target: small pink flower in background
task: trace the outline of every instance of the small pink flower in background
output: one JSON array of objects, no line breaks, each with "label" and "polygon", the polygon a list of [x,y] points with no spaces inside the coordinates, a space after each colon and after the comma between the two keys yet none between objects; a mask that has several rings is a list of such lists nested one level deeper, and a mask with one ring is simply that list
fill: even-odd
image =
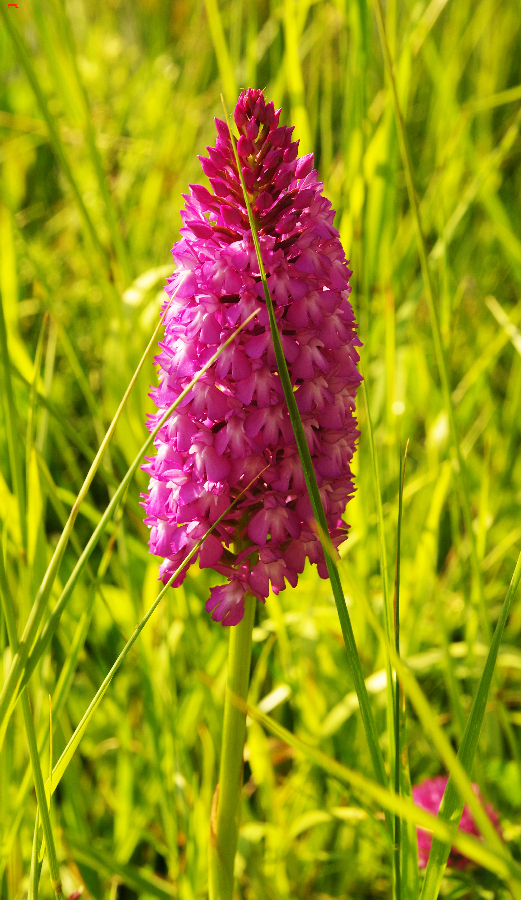
[{"label": "small pink flower in background", "polygon": [[[448,780],[448,776],[439,776],[428,780],[412,788],[412,793],[415,804],[432,814],[437,816]],[[418,826],[417,830],[419,863],[420,868],[426,868],[432,843],[432,835]],[[480,835],[467,805],[465,804],[460,822],[459,829],[479,837]],[[472,862],[453,847],[448,861],[449,865],[462,868]],[[491,805],[487,805],[486,810],[489,817],[496,830],[501,833],[498,814]],[[478,799],[482,802],[478,786],[473,784],[473,789]]]},{"label": "small pink flower in background", "polygon": [[[200,161],[213,189],[191,184],[182,215],[181,239],[171,249],[177,268],[166,288],[170,304],[165,315],[165,336],[157,358],[160,385],[151,392],[158,410],[148,423],[151,430],[193,377],[241,322],[259,307],[258,314],[201,379],[154,440],[157,453],[144,467],[150,476],[149,493],[144,497],[151,552],[164,558],[159,575],[165,583],[212,524],[256,475],[260,476],[202,546],[198,562],[226,576],[228,583],[212,588],[206,609],[225,626],[240,622],[247,590],[264,602],[270,588],[276,593],[297,582],[307,559],[317,564],[321,577],[328,576],[321,546],[313,527],[311,506],[277,369],[262,284],[227,125],[216,118],[217,142]],[[349,271],[333,220],[335,215],[313,168],[313,153],[298,159],[298,143],[291,140],[293,128],[278,125],[280,112],[257,90],[248,90],[240,96],[233,116],[240,135],[237,148],[258,231],[262,254],[286,360],[309,446],[333,544],[337,547],[347,536],[348,527],[341,517],[354,490],[350,467],[356,441],[355,396],[359,383],[356,323],[350,301]],[[174,585],[182,583],[186,567]]]}]

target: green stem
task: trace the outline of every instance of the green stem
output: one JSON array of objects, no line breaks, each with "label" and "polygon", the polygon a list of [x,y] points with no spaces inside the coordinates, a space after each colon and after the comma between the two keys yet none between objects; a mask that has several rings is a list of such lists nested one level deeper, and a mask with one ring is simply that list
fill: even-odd
[{"label": "green stem", "polygon": [[[32,768],[39,813],[45,840],[50,873],[51,883],[56,896],[56,900],[63,900],[63,894],[51,823],[40,763],[33,720],[27,692],[24,688],[21,698],[24,721],[29,752]],[[5,571],[2,552],[0,549],[0,592],[9,640],[13,654],[17,652],[18,646],[18,639],[14,609]]]},{"label": "green stem", "polygon": [[24,557],[27,546],[27,525],[25,499],[25,487],[22,473],[21,460],[17,445],[16,408],[12,387],[6,323],[4,314],[2,298],[0,294],[0,387],[2,391],[5,417],[6,433],[13,491],[17,499],[19,513],[22,544],[22,553]]},{"label": "green stem", "polygon": [[63,892],[49,812],[39,757],[33,721],[26,689],[22,693],[22,708],[31,763],[32,767],[39,812],[45,840],[51,880],[51,884],[57,900],[63,900]]},{"label": "green stem", "polygon": [[[398,501],[397,545],[395,579],[394,618],[395,644],[396,655],[400,657],[400,575],[401,553],[401,531],[405,469],[409,441],[407,441],[403,462],[400,457],[400,475]],[[400,713],[402,701],[398,673],[396,673],[395,700],[395,735],[394,786],[396,795],[400,797],[402,776]],[[395,892],[396,900],[401,900],[402,894],[401,860],[402,854],[402,825],[400,815],[396,812],[394,823],[394,858]]]},{"label": "green stem", "polygon": [[220,775],[215,797],[217,804],[215,815],[213,809],[210,834],[209,869],[209,900],[232,900],[234,885],[234,863],[237,845],[241,810],[243,751],[245,738],[246,714],[234,701],[237,696],[243,701],[247,701],[251,658],[252,633],[255,611],[255,597],[246,595],[244,616],[241,622],[230,628],[227,687],[225,704]]},{"label": "green stem", "polygon": [[38,835],[39,815],[37,810],[36,815],[32,849],[30,875],[28,893],[28,900],[38,900],[40,874],[41,872],[41,865],[38,859]]},{"label": "green stem", "polygon": [[50,112],[44,92],[43,92],[32,63],[31,54],[17,28],[13,23],[13,18],[6,13],[4,4],[0,8],[0,14],[3,18],[5,27],[12,40],[19,61],[27,77],[47,126],[51,145],[58,161],[61,166],[66,179],[69,183],[73,193],[85,226],[94,247],[102,261],[114,301],[119,300],[108,275],[111,271],[110,261],[87,209],[65,152],[56,124],[56,120]]},{"label": "green stem", "polygon": [[[363,379],[362,386],[366,405],[367,423],[367,428],[369,436],[373,474],[373,481],[378,522],[378,536],[380,555],[380,565],[383,595],[384,626],[388,641],[392,642],[394,638],[393,623],[396,617],[394,609],[390,604],[390,595],[388,590],[387,573],[388,572],[382,496],[379,473],[378,458],[376,450],[366,379],[360,361],[360,369]],[[386,692],[390,771],[392,781],[393,769],[393,758],[392,751],[395,741],[394,715],[395,693],[392,670],[389,655],[384,646],[387,681]]]}]

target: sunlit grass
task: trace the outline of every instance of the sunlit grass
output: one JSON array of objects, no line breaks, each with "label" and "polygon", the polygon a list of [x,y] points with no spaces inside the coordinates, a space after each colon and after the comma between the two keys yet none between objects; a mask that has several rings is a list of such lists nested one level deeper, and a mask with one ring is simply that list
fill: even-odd
[{"label": "sunlit grass", "polygon": [[[435,347],[393,109],[372,3],[359,0],[245,2],[241,0],[115,2],[92,7],[82,1],[36,0],[2,11],[0,35],[1,99],[0,284],[11,363],[18,474],[14,481],[5,416],[0,414],[0,510],[2,543],[19,636],[76,495],[154,329],[186,185],[201,179],[197,156],[214,137],[213,115],[222,116],[219,95],[249,85],[266,88],[306,151],[313,148],[353,272],[352,282],[380,476],[385,554],[379,540],[367,415],[360,395],[356,494],[346,510],[352,533],[341,551],[340,571],[386,763],[393,759],[387,724],[384,643],[372,627],[368,607],[384,622],[381,565],[392,598],[397,520],[400,447],[410,438],[403,507],[401,554],[401,648],[448,739],[458,747],[488,651],[488,630],[496,624],[520,548],[521,286],[520,202],[521,24],[515,0],[386,3],[385,24],[408,141],[467,491],[473,539],[469,531]],[[228,635],[203,612],[213,574],[193,568],[182,589],[168,592],[103,698],[53,798],[51,821],[66,895],[83,882],[91,897],[205,897],[210,804],[217,779]],[[391,897],[392,856],[379,803],[339,781],[253,719],[248,727],[243,817],[237,864],[241,896],[249,898]],[[289,731],[349,768],[372,778],[372,767],[354,695],[330,585],[309,568],[296,589],[271,597],[257,613],[251,700]],[[148,481],[139,471],[124,499],[124,514],[107,528],[27,689],[38,738],[48,742],[49,702],[63,670],[71,687],[54,719],[55,763],[132,630],[158,595],[157,561],[148,557],[139,496]],[[514,859],[520,859],[521,606],[518,594],[504,634],[472,776],[500,813],[505,839]],[[0,756],[0,896],[12,900],[27,892],[36,808],[20,707],[16,707]],[[78,518],[47,611],[47,618],[111,497],[147,436],[148,387],[156,377],[150,358],[145,364]],[[407,735],[412,783],[445,770],[431,740],[408,704]],[[503,880],[482,868],[446,878],[441,896],[507,897]],[[12,660],[3,616],[0,633],[4,675]],[[24,444],[30,419],[34,462],[26,473]],[[46,860],[39,887],[42,898],[52,896]],[[41,364],[36,348],[46,312]],[[22,56],[8,32],[9,23],[22,42]],[[48,748],[40,759],[47,778]]]}]

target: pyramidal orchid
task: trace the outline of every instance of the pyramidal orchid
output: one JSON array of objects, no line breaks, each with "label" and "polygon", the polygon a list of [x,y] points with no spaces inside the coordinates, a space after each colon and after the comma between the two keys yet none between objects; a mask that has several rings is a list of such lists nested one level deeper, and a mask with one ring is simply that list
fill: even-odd
[{"label": "pyramidal orchid", "polygon": [[[192,184],[182,214],[181,238],[171,250],[177,267],[166,287],[165,336],[155,361],[159,368],[159,386],[151,391],[157,410],[148,423],[151,429],[202,366],[240,323],[258,307],[258,314],[199,381],[155,438],[156,454],[144,467],[150,476],[149,493],[144,496],[151,552],[163,558],[159,577],[166,583],[199,540],[253,479],[253,483],[198,550],[199,564],[222,573],[227,582],[212,589],[205,609],[224,625],[237,625],[243,617],[246,593],[264,602],[271,588],[276,594],[288,583],[295,588],[307,558],[324,578],[328,576],[276,363],[257,259],[227,124],[216,118],[217,140],[200,161],[212,189]],[[279,125],[279,114],[258,89],[241,93],[233,115],[238,132],[237,151],[252,208],[282,344],[317,479],[333,546],[346,539],[348,527],[342,517],[353,487],[350,465],[356,443],[355,395],[359,382],[356,326],[350,301],[349,271],[333,219],[334,213],[313,167],[313,153],[298,158],[298,141],[292,141],[293,128]],[[188,564],[174,583],[177,587],[186,575]]]}]

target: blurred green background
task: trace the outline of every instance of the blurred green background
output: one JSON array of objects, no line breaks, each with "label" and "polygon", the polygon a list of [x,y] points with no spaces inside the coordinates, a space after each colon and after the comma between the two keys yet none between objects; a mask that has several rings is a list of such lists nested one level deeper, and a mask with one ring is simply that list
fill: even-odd
[{"label": "blurred green background", "polygon": [[[76,0],[20,0],[0,16],[0,288],[7,327],[21,455],[28,432],[35,437],[25,468],[28,560],[21,558],[20,518],[9,465],[4,418],[0,415],[0,509],[2,546],[21,631],[52,551],[91,461],[157,322],[164,279],[173,270],[169,251],[178,234],[182,196],[190,182],[204,182],[197,158],[214,140],[222,90],[230,109],[240,87],[265,87],[307,152],[313,150],[353,273],[352,286],[381,474],[390,588],[393,584],[400,447],[411,438],[405,486],[402,557],[402,647],[448,735],[457,745],[484,662],[487,621],[494,626],[521,544],[521,303],[521,19],[518,0],[387,0],[386,26],[411,152],[470,499],[472,535],[464,522],[395,125],[372,4],[367,0],[207,0],[111,0],[99,5]],[[83,884],[91,898],[205,897],[209,813],[218,767],[228,635],[202,609],[215,576],[193,568],[182,589],[170,592],[110,687],[53,799],[52,817],[66,894]],[[241,898],[384,898],[390,893],[390,857],[378,813],[252,722],[248,727],[243,816],[238,862]],[[329,585],[308,568],[298,585],[258,608],[251,697],[287,727],[361,772],[371,772]],[[139,498],[147,479],[139,472],[126,497],[125,508],[91,559],[105,574],[94,598],[88,576],[76,590],[49,651],[30,681],[29,693],[38,733],[48,728],[48,703],[82,620],[86,630],[66,702],[55,722],[55,761],[127,638],[158,592],[157,561],[149,557]],[[382,649],[367,620],[361,597],[382,615],[382,587],[366,408],[360,395],[356,494],[346,513],[353,530],[342,551],[342,578],[385,752],[388,757]],[[496,804],[511,852],[521,858],[520,730],[521,726],[521,605],[518,599],[507,629],[474,772],[486,798]],[[15,711],[0,757],[0,897],[17,900],[26,894],[35,814],[21,714]],[[114,490],[146,436],[145,422],[155,370],[148,360],[77,522],[51,607]],[[477,869],[446,878],[443,896],[508,897],[495,877]],[[409,714],[409,752],[413,784],[443,769],[413,713]],[[2,617],[0,645],[5,673],[11,658]],[[44,862],[40,895],[53,894]]]}]

